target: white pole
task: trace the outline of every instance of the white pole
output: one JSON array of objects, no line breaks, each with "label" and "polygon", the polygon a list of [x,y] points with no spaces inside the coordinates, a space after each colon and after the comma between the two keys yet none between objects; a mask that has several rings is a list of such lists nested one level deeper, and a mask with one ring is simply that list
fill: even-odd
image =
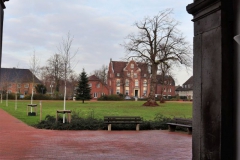
[{"label": "white pole", "polygon": [[17,110],[17,92],[15,95],[15,110]]},{"label": "white pole", "polygon": [[7,91],[6,98],[6,106],[8,106],[8,93]]},{"label": "white pole", "polygon": [[[62,109],[66,110],[66,83],[65,83],[64,96],[64,108]],[[63,115],[63,123],[65,123],[65,112]]]},{"label": "white pole", "polygon": [[40,106],[40,122],[42,119],[42,104],[41,100],[39,104]]}]

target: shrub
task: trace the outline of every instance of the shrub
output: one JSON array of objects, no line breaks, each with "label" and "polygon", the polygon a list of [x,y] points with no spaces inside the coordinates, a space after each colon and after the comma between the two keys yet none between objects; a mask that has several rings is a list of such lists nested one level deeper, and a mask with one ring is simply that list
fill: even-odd
[{"label": "shrub", "polygon": [[100,101],[119,101],[123,100],[123,96],[115,95],[104,95],[99,98],[97,99]]},{"label": "shrub", "polygon": [[[81,112],[73,111],[72,114],[72,119],[71,123],[62,123],[62,117],[59,118],[57,122],[55,117],[48,115],[46,116],[45,120],[43,120],[37,124],[32,126],[40,129],[44,129],[63,130],[106,130],[108,125],[104,124],[104,123],[103,119],[95,119],[94,117],[93,110],[92,113],[87,118],[83,118],[79,116]],[[163,130],[168,128],[169,127],[165,124],[170,121],[172,120],[160,114],[156,114],[154,120],[144,121],[143,122],[140,126],[140,130],[152,130],[161,129]],[[135,130],[137,125],[133,124],[112,124],[112,130]]]}]

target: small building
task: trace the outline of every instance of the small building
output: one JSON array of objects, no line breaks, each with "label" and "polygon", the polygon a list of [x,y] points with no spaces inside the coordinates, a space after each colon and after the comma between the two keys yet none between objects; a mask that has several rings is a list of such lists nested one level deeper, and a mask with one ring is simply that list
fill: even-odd
[{"label": "small building", "polygon": [[93,75],[89,77],[88,76],[89,85],[91,88],[91,93],[93,100],[98,98],[102,96],[103,95],[109,95],[109,90],[107,85],[102,82],[101,81],[99,78],[94,75]]},{"label": "small building", "polygon": [[181,86],[177,87],[175,91],[177,92],[175,93],[179,95],[179,97],[185,98],[189,100],[192,100],[193,98],[193,76],[192,76]]},{"label": "small building", "polygon": [[[34,75],[32,73],[29,69],[8,68],[1,68],[1,69],[0,88],[1,92],[16,93],[18,93],[22,95],[31,94],[32,92],[32,87],[34,91],[35,93],[35,87],[37,84],[41,84],[41,81]],[[34,80],[34,84],[33,82]]]},{"label": "small building", "polygon": [[162,95],[166,98],[171,97],[176,95],[175,92],[175,82],[173,78],[172,77],[172,76],[167,75],[165,76],[161,75],[157,75],[157,81],[156,96],[160,96]]}]

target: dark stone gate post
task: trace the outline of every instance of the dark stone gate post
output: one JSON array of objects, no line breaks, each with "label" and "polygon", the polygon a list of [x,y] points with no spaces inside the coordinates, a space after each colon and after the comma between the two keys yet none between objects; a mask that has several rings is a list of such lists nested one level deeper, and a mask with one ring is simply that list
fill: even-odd
[{"label": "dark stone gate post", "polygon": [[[8,0],[0,0],[0,67],[1,69],[2,55],[2,42],[3,30],[3,26],[4,12],[5,7],[6,9],[4,2],[6,1],[10,1]],[[1,72],[0,74],[1,76]]]},{"label": "dark stone gate post", "polygon": [[236,159],[236,131],[235,120],[236,118],[234,114],[235,110],[234,95],[235,91],[234,76],[234,39],[234,5],[238,0],[195,0],[194,3],[187,5],[187,11],[194,16],[193,20],[194,24],[194,59],[193,70],[194,84],[193,107],[193,139],[192,146],[193,160],[232,160]]}]

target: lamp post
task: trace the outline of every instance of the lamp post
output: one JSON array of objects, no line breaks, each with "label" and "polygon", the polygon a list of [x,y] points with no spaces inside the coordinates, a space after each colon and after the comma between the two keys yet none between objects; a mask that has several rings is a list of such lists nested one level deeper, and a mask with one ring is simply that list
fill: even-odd
[{"label": "lamp post", "polygon": [[50,85],[51,91],[51,98],[52,96],[52,89],[53,87],[52,82],[53,82],[52,80]]}]

